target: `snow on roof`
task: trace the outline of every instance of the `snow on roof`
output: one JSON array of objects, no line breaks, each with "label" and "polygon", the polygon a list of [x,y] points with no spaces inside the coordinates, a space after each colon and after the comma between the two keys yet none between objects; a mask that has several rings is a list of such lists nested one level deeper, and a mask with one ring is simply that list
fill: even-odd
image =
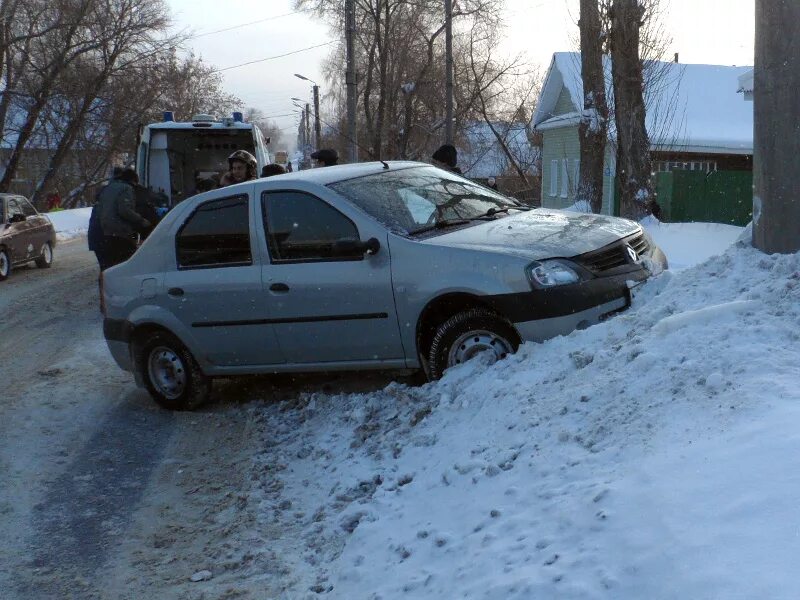
[{"label": "snow on roof", "polygon": [[[473,178],[485,178],[501,175],[509,169],[510,165],[509,161],[488,124],[484,122],[476,122],[469,125],[466,129],[466,147],[458,147],[458,164],[465,176]],[[530,144],[525,127],[518,123],[493,123],[493,127],[501,134],[509,148],[524,170],[533,172],[538,156],[538,149]]]},{"label": "snow on roof", "polygon": [[738,87],[737,92],[752,93],[754,89],[754,69],[750,69],[738,77]]},{"label": "snow on roof", "polygon": [[[753,146],[753,106],[736,93],[739,77],[751,71],[753,67],[742,67],[649,61],[645,68],[647,116],[647,128],[653,145],[690,151],[751,154]],[[554,54],[533,120],[536,127],[549,122],[554,116],[554,110],[563,86],[567,89],[577,111],[581,110],[583,105],[580,53],[562,52]],[[609,101],[613,106],[613,94],[610,90],[611,60],[604,56],[604,68],[609,89]],[[614,137],[613,120],[610,124],[610,137]]]}]

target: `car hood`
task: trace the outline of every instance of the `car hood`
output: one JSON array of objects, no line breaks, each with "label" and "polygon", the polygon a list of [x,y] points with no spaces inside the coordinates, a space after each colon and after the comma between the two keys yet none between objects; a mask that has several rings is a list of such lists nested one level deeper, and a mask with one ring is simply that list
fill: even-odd
[{"label": "car hood", "polygon": [[641,228],[637,223],[622,218],[549,209],[534,209],[529,211],[474,225],[426,239],[422,243],[444,246],[511,254],[535,260],[557,257],[572,257],[601,248],[627,236],[637,233]]}]

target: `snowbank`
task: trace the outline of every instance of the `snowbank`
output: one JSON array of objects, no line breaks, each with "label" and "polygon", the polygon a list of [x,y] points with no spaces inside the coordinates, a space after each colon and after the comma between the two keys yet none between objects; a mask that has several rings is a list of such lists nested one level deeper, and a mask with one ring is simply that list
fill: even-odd
[{"label": "snowbank", "polygon": [[50,219],[54,226],[57,234],[57,241],[63,241],[75,238],[87,233],[92,207],[82,208],[65,210],[46,213],[46,216]]},{"label": "snowbank", "polygon": [[[800,542],[795,525],[800,479],[794,460],[800,451],[800,390],[796,381],[800,358],[800,254],[767,256],[741,242],[724,252],[678,273],[666,272],[641,288],[630,311],[602,324],[539,344],[525,344],[517,354],[490,367],[478,360],[451,369],[441,381],[416,388],[395,384],[370,394],[305,394],[290,402],[267,404],[252,411],[264,439],[264,453],[255,459],[253,497],[260,499],[263,526],[282,530],[302,557],[294,572],[299,574],[288,593],[328,592],[326,598],[762,598],[800,597],[796,565]],[[661,225],[653,230],[664,245],[695,246],[685,260],[720,251],[706,242],[729,235],[723,226]],[[282,552],[270,539],[270,551]]]},{"label": "snowbank", "polygon": [[712,256],[718,255],[736,241],[742,233],[744,228],[730,225],[713,223],[663,223],[652,217],[648,217],[641,223],[659,246],[666,251],[671,271],[678,271],[705,261]]}]

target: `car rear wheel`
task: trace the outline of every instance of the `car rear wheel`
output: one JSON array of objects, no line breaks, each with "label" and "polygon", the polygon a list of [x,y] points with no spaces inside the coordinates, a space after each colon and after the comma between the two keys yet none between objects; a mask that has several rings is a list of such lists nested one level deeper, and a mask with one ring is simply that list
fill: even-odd
[{"label": "car rear wheel", "polygon": [[40,256],[36,259],[35,263],[38,268],[50,268],[52,264],[53,258],[53,253],[51,244],[48,241],[42,248]]},{"label": "car rear wheel", "polygon": [[7,279],[11,272],[11,264],[10,257],[7,250],[4,248],[0,248],[0,281]]},{"label": "car rear wheel", "polygon": [[520,339],[516,331],[509,321],[486,309],[476,308],[458,313],[444,322],[436,329],[428,357],[428,368],[431,379],[440,379],[446,369],[469,360],[480,353],[489,352],[496,361],[516,352],[520,343]]},{"label": "car rear wheel", "polygon": [[170,410],[193,410],[208,400],[211,388],[211,380],[203,374],[194,358],[185,346],[174,336],[165,332],[156,332],[140,345],[137,354],[137,367],[149,393],[160,406]]}]

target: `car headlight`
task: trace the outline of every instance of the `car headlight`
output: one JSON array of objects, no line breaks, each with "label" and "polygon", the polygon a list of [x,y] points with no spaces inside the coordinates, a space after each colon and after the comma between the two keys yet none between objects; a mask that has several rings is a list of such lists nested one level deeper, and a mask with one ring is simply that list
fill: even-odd
[{"label": "car headlight", "polygon": [[571,284],[579,282],[581,278],[575,270],[563,262],[554,260],[531,263],[526,269],[529,280],[534,287],[543,288],[549,288],[557,286]]}]

